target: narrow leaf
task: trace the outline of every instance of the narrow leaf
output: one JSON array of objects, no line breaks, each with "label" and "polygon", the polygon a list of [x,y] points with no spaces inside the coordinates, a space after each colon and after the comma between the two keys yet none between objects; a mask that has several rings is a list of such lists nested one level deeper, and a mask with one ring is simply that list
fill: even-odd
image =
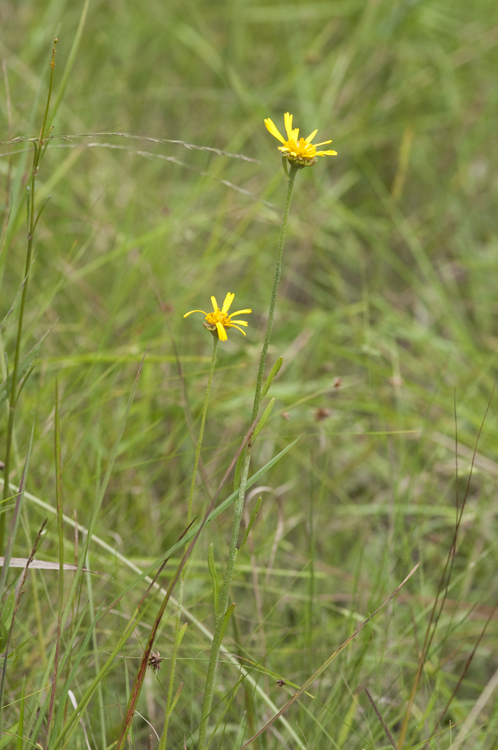
[{"label": "narrow leaf", "polygon": [[[34,428],[33,427],[25,463],[18,492],[16,498],[14,513],[11,524],[4,561],[4,565],[0,577],[0,603],[2,599],[13,546],[15,542],[23,499],[33,440]],[[0,613],[1,616],[1,608]]]},{"label": "narrow leaf", "polygon": [[281,355],[277,360],[270,372],[261,392],[261,399],[263,399],[271,386],[274,379],[278,373],[283,363],[283,358]]},{"label": "narrow leaf", "polygon": [[349,644],[368,622],[394,598],[400,590],[413,575],[421,563],[417,563],[398,587],[394,591],[367,619],[363,621],[353,633],[332,653],[301,687],[267,723],[238,750],[244,750],[258,737],[266,731],[274,722],[278,718],[285,712],[287,708],[300,698],[331,663],[342,650]]},{"label": "narrow leaf", "polygon": [[235,607],[235,603],[232,603],[227,609],[224,618],[221,634],[221,641],[223,641],[228,625],[234,611]]},{"label": "narrow leaf", "polygon": [[244,455],[242,452],[237,461],[235,470],[234,475],[234,481],[233,485],[234,491],[237,491],[239,487],[242,468]]},{"label": "narrow leaf", "polygon": [[[19,743],[19,738],[20,734],[19,729],[19,723],[17,722],[9,728],[3,730],[3,737],[0,738],[0,748],[9,747],[13,747],[13,743],[17,737]],[[19,744],[16,746],[19,747]]]},{"label": "narrow leaf", "polygon": [[[17,382],[21,381],[31,368],[34,360],[37,356],[42,345],[52,329],[49,329],[25,356],[19,365],[17,376]],[[12,373],[0,385],[0,405],[6,401],[10,393],[12,384]]]},{"label": "narrow leaf", "polygon": [[219,598],[219,580],[215,564],[214,557],[213,544],[211,543],[208,548],[208,567],[212,582],[215,614],[217,617],[219,606],[218,608]]},{"label": "narrow leaf", "polygon": [[178,635],[178,646],[180,645],[182,641],[188,626],[188,624],[186,621],[181,628]]},{"label": "narrow leaf", "polygon": [[260,509],[262,502],[262,497],[259,497],[255,507],[252,512],[244,537],[240,546],[238,550],[237,555],[239,555],[242,551],[248,538],[251,531]]},{"label": "narrow leaf", "polygon": [[177,702],[179,698],[183,688],[184,683],[182,681],[179,686],[172,701],[170,712],[171,714],[174,710]]},{"label": "narrow leaf", "polygon": [[254,431],[249,443],[249,447],[253,445],[257,437],[267,422],[270,416],[274,406],[275,402],[275,398],[272,398],[265,410]]},{"label": "narrow leaf", "polygon": [[[40,560],[34,560],[30,563],[29,567],[33,569],[56,570],[60,570],[60,563],[56,562]],[[24,568],[28,562],[29,558],[25,558],[11,557],[9,563],[9,568]],[[77,571],[78,566],[73,564],[65,563],[63,565],[63,570],[72,571]],[[82,568],[82,571],[98,575],[108,576],[108,574],[96,571],[92,571],[87,568]],[[6,557],[0,557],[0,567],[4,566]]]}]

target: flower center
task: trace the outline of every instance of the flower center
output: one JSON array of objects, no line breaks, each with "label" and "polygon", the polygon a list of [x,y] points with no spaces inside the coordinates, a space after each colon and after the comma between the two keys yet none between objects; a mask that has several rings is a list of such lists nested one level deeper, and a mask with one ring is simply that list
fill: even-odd
[{"label": "flower center", "polygon": [[283,148],[289,151],[290,155],[294,155],[297,157],[303,157],[310,158],[314,157],[316,153],[316,149],[314,145],[307,142],[304,138],[300,138],[298,141],[291,139],[287,140]]},{"label": "flower center", "polygon": [[220,323],[225,327],[230,325],[230,317],[225,313],[218,309],[214,312],[210,313],[206,316],[206,322],[214,326],[218,323]]}]

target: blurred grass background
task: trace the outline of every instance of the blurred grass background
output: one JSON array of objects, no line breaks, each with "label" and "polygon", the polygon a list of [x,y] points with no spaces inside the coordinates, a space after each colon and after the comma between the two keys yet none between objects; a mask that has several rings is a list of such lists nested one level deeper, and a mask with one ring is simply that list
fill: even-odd
[{"label": "blurred grass background", "polygon": [[[233,583],[237,631],[228,633],[226,647],[299,685],[401,581],[416,561],[422,566],[393,605],[374,620],[316,683],[313,696],[290,708],[288,720],[310,747],[380,748],[388,745],[384,732],[361,688],[368,685],[395,735],[406,708],[430,608],[453,535],[457,496],[462,501],[477,435],[489,404],[471,481],[448,605],[427,665],[409,732],[410,748],[427,739],[458,678],[497,597],[496,447],[497,281],[498,7],[491,1],[406,0],[294,2],[90,2],[81,40],[38,181],[38,200],[52,196],[39,224],[29,294],[25,346],[30,347],[50,329],[17,413],[14,483],[18,484],[33,423],[36,430],[27,490],[54,507],[54,380],[60,381],[64,511],[87,527],[140,360],[148,347],[143,373],[98,522],[98,536],[136,564],[151,562],[183,531],[194,450],[184,413],[192,412],[196,434],[210,357],[210,339],[197,316],[182,320],[186,310],[210,308],[209,297],[235,292],[234,309],[252,307],[247,339],[234,330],[219,354],[202,457],[213,492],[248,426],[286,185],[274,139],[262,125],[268,116],[282,129],[284,112],[291,111],[303,136],[318,128],[317,141],[332,139],[338,155],[298,174],[269,360],[284,356],[284,366],[272,390],[277,405],[255,451],[254,470],[300,435],[299,445],[263,478],[263,506]],[[38,134],[46,98],[52,38],[59,36],[54,95],[67,65],[84,4],[28,1],[0,5],[0,46],[4,64],[0,98],[3,241],[0,259],[1,319],[8,313],[23,279],[25,255],[25,185],[29,170],[28,144],[4,142]],[[30,574],[7,684],[8,703],[18,700],[20,680],[26,675],[26,694],[39,689],[46,653],[53,641],[56,574]],[[179,679],[185,682],[171,730],[171,747],[178,747],[197,727],[209,642],[191,625],[182,644]],[[85,721],[92,748],[112,742],[147,630],[145,624],[105,683],[103,713],[91,707]],[[225,559],[231,516],[228,512],[202,535],[189,568],[185,604],[206,627],[212,627],[210,584],[205,559],[211,541],[219,564]],[[441,729],[468,716],[497,667],[494,617]],[[258,697],[238,690],[211,746],[236,748],[270,717]],[[159,674],[148,676],[139,711],[160,731],[174,610],[170,608],[155,645],[166,660]],[[129,582],[129,572],[102,549],[91,546],[89,565],[114,577],[93,582],[92,601],[107,602]],[[492,749],[498,735],[494,692],[459,747]],[[97,647],[104,655],[143,589],[97,626]],[[26,557],[45,512],[28,501],[15,554]],[[294,746],[276,724],[259,740],[261,749]],[[52,515],[40,557],[57,560],[57,531]],[[0,332],[2,352],[12,358],[16,328],[13,314]],[[288,689],[261,675],[258,681],[278,707]],[[238,679],[233,665],[220,669],[219,701]],[[91,654],[78,670],[78,687],[82,691],[96,668]],[[150,728],[137,716],[133,743],[145,749]],[[74,561],[74,533],[66,526],[66,559]],[[196,498],[197,515],[208,505],[201,483]],[[430,747],[450,748],[450,735],[442,734]],[[85,747],[82,729],[72,747]],[[185,382],[177,372],[177,350]]]}]

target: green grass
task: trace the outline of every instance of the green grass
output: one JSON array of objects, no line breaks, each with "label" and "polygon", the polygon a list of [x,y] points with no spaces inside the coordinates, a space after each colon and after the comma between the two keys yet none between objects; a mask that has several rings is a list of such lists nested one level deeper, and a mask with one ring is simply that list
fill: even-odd
[{"label": "green grass", "polygon": [[[44,518],[49,519],[35,559],[79,564],[106,575],[63,572],[63,622],[52,729],[48,741],[46,721],[58,624],[60,577],[56,570],[30,570],[12,630],[3,695],[3,748],[87,748],[110,748],[118,740],[123,713],[163,595],[151,590],[125,643],[126,630],[148,586],[140,575],[174,546],[185,528],[193,460],[211,354],[211,341],[199,317],[182,315],[232,291],[235,309],[252,307],[246,339],[233,330],[218,352],[193,515],[200,522],[249,425],[286,186],[275,142],[262,123],[269,116],[282,128],[284,112],[291,111],[304,136],[317,127],[319,141],[331,138],[339,154],[297,174],[267,371],[281,355],[285,362],[269,393],[277,400],[271,417],[255,444],[250,474],[260,470],[299,436],[299,442],[248,489],[243,527],[261,494],[262,506],[236,567],[230,596],[237,608],[226,633],[210,722],[211,748],[241,748],[308,679],[420,562],[420,566],[396,598],[370,621],[307,690],[251,747],[368,750],[392,747],[364,691],[367,687],[398,746],[430,614],[454,536],[456,505],[466,499],[447,596],[416,692],[403,748],[429,747],[492,750],[498,742],[496,613],[478,642],[498,595],[496,498],[498,424],[494,385],[498,362],[497,129],[498,8],[491,0],[281,2],[90,2],[78,46],[75,41],[84,3],[4,3],[0,11],[1,56],[5,63],[0,89],[2,241],[0,259],[0,381],[12,370],[26,254],[26,188],[34,149],[25,140],[39,135],[47,98],[51,41],[58,36],[52,107],[63,94],[37,180],[37,206],[50,197],[36,230],[24,321],[23,354],[46,335],[16,409],[10,477],[17,488],[32,444],[13,556],[28,558]],[[230,507],[204,529],[188,562],[182,620],[190,622],[179,649],[176,683],[184,685],[171,719],[167,749],[196,748],[214,615],[208,548],[211,543],[220,577],[225,567],[232,519]],[[177,609],[169,602],[153,645],[164,660],[158,673],[147,670],[129,745],[146,749],[151,730],[162,731]],[[5,582],[2,620],[8,629],[21,570],[11,567]],[[180,562],[181,545],[159,577],[164,594]],[[78,723],[66,688],[79,704],[94,681],[96,688]],[[7,440],[8,405],[1,403],[0,460]],[[60,431],[60,494],[56,488],[55,432]],[[56,512],[58,494],[66,517],[61,547]],[[98,536],[85,551],[86,537],[72,527],[75,521]],[[7,537],[14,514],[13,499],[3,504]],[[219,503],[232,493],[232,476],[221,491]],[[135,378],[146,350],[142,373],[131,401]],[[240,667],[257,665],[244,680]],[[440,715],[457,685],[450,709]]]}]

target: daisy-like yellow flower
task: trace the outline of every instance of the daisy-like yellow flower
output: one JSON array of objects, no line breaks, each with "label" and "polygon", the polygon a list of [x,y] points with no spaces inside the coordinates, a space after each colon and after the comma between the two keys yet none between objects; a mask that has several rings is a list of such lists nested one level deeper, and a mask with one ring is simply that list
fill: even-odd
[{"label": "daisy-like yellow flower", "polygon": [[277,147],[290,163],[301,167],[314,165],[317,161],[317,156],[336,155],[338,152],[331,150],[317,151],[317,147],[333,142],[330,140],[316,144],[311,143],[318,130],[313,131],[307,138],[299,138],[299,128],[292,128],[293,120],[293,115],[289,113],[285,113],[284,118],[287,140],[283,137],[273,122],[270,118],[264,120],[265,126],[272,135],[284,145]]},{"label": "daisy-like yellow flower", "polygon": [[217,332],[219,340],[223,342],[227,340],[227,329],[233,327],[237,328],[243,335],[247,335],[239,326],[248,327],[247,321],[238,320],[232,321],[232,317],[239,314],[251,313],[252,309],[245,309],[234,312],[228,315],[228,311],[234,299],[234,293],[228,293],[225,298],[222,308],[220,309],[215,297],[211,295],[211,300],[213,307],[213,312],[207,313],[201,310],[194,310],[189,312],[184,315],[185,318],[194,312],[199,312],[205,315],[204,327],[212,332]]}]

